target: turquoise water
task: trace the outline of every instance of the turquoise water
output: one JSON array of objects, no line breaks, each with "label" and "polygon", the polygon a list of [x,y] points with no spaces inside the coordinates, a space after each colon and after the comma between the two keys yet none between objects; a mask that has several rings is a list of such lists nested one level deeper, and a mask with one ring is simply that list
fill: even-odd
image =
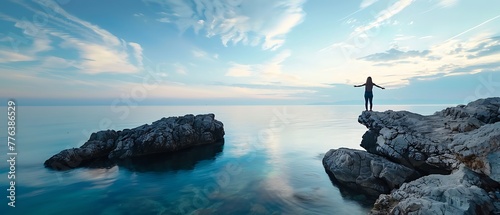
[{"label": "turquoise water", "polygon": [[[360,149],[361,137],[367,128],[357,123],[357,116],[363,111],[363,106],[148,106],[113,108],[106,106],[25,107],[18,105],[17,118],[16,208],[7,207],[8,199],[4,197],[0,214],[366,214],[370,207],[371,202],[361,196],[342,192],[331,182],[322,165],[323,154],[331,148],[347,147]],[[226,134],[224,144],[189,149],[164,159],[154,157],[104,169],[81,168],[63,172],[52,171],[43,167],[43,161],[63,149],[80,146],[89,138],[90,132],[106,129],[123,129],[148,124],[163,117],[189,114],[214,113],[217,119],[223,122]],[[2,143],[0,150],[0,183],[3,196],[8,196],[8,166],[6,154],[7,149],[6,114],[0,114],[2,123],[0,127]],[[432,114],[446,106],[375,106],[380,109],[407,110],[423,114]],[[6,107],[1,110],[7,112]]]}]

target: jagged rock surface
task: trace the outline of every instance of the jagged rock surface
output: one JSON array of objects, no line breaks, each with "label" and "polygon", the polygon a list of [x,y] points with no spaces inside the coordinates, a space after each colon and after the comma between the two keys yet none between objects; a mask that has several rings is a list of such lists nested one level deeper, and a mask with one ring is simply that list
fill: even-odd
[{"label": "jagged rock surface", "polygon": [[[379,214],[500,214],[500,97],[477,100],[466,105],[447,108],[432,115],[424,116],[406,111],[364,112],[359,116],[358,121],[369,129],[363,136],[361,146],[366,149],[368,153],[379,155],[382,159],[387,159],[419,172],[423,177],[403,184],[400,188],[393,189],[390,194],[379,196],[372,213]],[[343,168],[343,162],[330,162],[326,169]],[[351,163],[362,162],[365,158],[353,156]],[[356,181],[354,186],[363,186],[362,181]],[[358,153],[353,149],[342,149],[351,153]],[[381,185],[371,185],[376,188]]]},{"label": "jagged rock surface", "polygon": [[60,170],[75,168],[100,159],[109,159],[114,160],[140,156],[157,153],[172,152],[182,149],[194,146],[214,143],[223,140],[224,132],[223,123],[215,119],[215,114],[193,115],[189,114],[181,117],[173,117],[163,118],[154,122],[150,126],[146,124],[133,129],[125,129],[121,131],[117,131],[111,130],[101,131],[91,134],[90,139],[79,148],[65,149],[45,161],[45,167]]},{"label": "jagged rock surface", "polygon": [[450,150],[456,155],[458,159],[468,167],[477,172],[485,174],[497,181],[500,181],[500,122],[498,123],[485,125],[473,131],[462,134],[457,134],[452,142],[449,146]]},{"label": "jagged rock surface", "polygon": [[382,193],[389,193],[392,189],[397,188],[405,182],[413,180],[419,177],[421,175],[414,170],[402,165],[390,161],[378,155],[372,154],[365,151],[344,148],[336,149],[332,149],[326,153],[323,159],[323,165],[325,166],[327,173],[331,174],[337,181],[350,188],[355,189],[360,189],[370,195],[377,196]]},{"label": "jagged rock surface", "polygon": [[374,215],[401,214],[485,214],[489,214],[494,212],[499,200],[496,195],[490,195],[495,191],[491,191],[499,188],[498,183],[486,177],[480,175],[462,166],[463,167],[449,175],[442,175],[434,174],[422,177],[411,182],[403,184],[399,189],[395,190],[390,194],[382,194],[377,200],[370,214]]},{"label": "jagged rock surface", "polygon": [[[378,154],[396,162],[416,169],[425,174],[437,173],[448,174],[457,167],[461,160],[482,159],[495,160],[498,156],[498,147],[488,147],[477,157],[472,157],[481,147],[490,143],[498,146],[498,131],[493,128],[483,127],[488,124],[492,124],[500,121],[500,98],[489,98],[475,101],[468,104],[446,109],[429,116],[424,116],[406,111],[364,112],[359,116],[358,121],[369,129],[363,136],[362,146],[370,153]],[[487,136],[481,144],[475,144],[475,141],[469,141],[467,148],[460,148],[460,145],[481,135]],[[495,131],[497,135],[489,135],[490,131]],[[492,167],[488,169],[498,171],[498,167]],[[484,163],[492,164],[494,163],[484,160]],[[475,171],[475,166],[468,166]],[[463,157],[455,155],[463,153]],[[470,151],[472,147],[476,151]],[[478,172],[485,169],[477,169]]]}]

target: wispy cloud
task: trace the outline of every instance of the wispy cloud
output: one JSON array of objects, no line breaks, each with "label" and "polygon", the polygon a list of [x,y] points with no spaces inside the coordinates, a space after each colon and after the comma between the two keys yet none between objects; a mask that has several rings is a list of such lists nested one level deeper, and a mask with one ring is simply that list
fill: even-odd
[{"label": "wispy cloud", "polygon": [[253,46],[260,45],[266,50],[275,50],[282,46],[286,39],[286,34],[290,32],[292,28],[301,23],[305,17],[305,13],[302,8],[304,0],[278,0],[274,1],[258,0],[235,1],[231,0],[199,1],[201,0],[174,0],[170,1],[148,0],[148,2],[155,2],[163,5],[164,11],[158,21],[175,23],[182,32],[191,28],[197,33],[203,30],[207,37],[218,36],[226,47],[229,43],[236,44],[240,43]]},{"label": "wispy cloud", "polygon": [[379,0],[363,0],[360,5],[360,8],[365,8],[377,2]]},{"label": "wispy cloud", "polygon": [[373,28],[381,26],[385,22],[394,16],[402,11],[409,6],[415,1],[413,0],[401,0],[391,5],[386,9],[380,12],[376,15],[375,20],[365,25],[360,26],[356,28],[353,32],[351,36],[353,35],[357,35],[364,32],[368,31]]},{"label": "wispy cloud", "polygon": [[[493,71],[500,72],[500,65],[497,60],[500,59],[500,36],[493,37],[488,34],[479,34],[469,39],[463,41],[454,39],[437,45],[432,46],[427,50],[418,51],[418,50],[403,51],[395,49],[391,49],[385,52],[376,53],[354,60],[349,61],[347,64],[333,68],[329,71],[337,71],[331,77],[334,82],[351,84],[368,76],[372,76],[376,77],[378,83],[391,87],[401,87],[407,85],[411,79],[417,78],[421,79],[447,77],[445,76],[472,74],[483,72],[489,72]],[[344,77],[350,77],[348,80]]]},{"label": "wispy cloud", "polygon": [[248,77],[252,75],[253,73],[254,67],[253,69],[251,65],[238,64],[238,63],[231,62],[230,64],[231,66],[225,75],[227,76],[234,77]]},{"label": "wispy cloud", "polygon": [[158,22],[167,23],[171,23],[172,22],[169,18],[165,17],[160,18],[156,19]]},{"label": "wispy cloud", "polygon": [[447,41],[449,41],[456,38],[461,36],[479,27],[499,18],[500,18],[500,15],[498,15],[485,21],[464,31],[448,39]]},{"label": "wispy cloud", "polygon": [[15,27],[22,30],[25,40],[31,40],[32,46],[28,49],[20,49],[18,54],[28,56],[36,60],[40,59],[44,59],[42,53],[50,51],[56,46],[71,50],[72,49],[78,53],[78,58],[70,59],[65,59],[73,62],[82,72],[94,74],[106,72],[117,73],[134,73],[140,71],[143,65],[142,60],[142,47],[137,43],[127,42],[119,38],[103,28],[81,19],[67,12],[54,1],[50,0],[35,0],[40,7],[36,7],[32,5],[21,2],[16,2],[26,9],[38,14],[49,17],[51,22],[46,22],[43,26],[37,25],[26,19],[19,19],[3,14],[0,18],[6,21],[13,22]]},{"label": "wispy cloud", "polygon": [[407,35],[403,35],[399,34],[395,36],[394,40],[397,41],[402,41],[411,40],[415,38],[415,36]]},{"label": "wispy cloud", "polygon": [[323,84],[314,83],[304,80],[301,76],[293,74],[290,70],[285,70],[284,68],[285,62],[292,54],[290,50],[283,50],[277,54],[272,58],[266,62],[261,63],[257,64],[241,64],[233,62],[230,63],[230,66],[225,75],[231,77],[244,78],[249,83],[260,85],[291,86],[298,87],[324,87]]},{"label": "wispy cloud", "polygon": [[193,50],[192,52],[193,56],[199,58],[203,58],[207,56],[207,53],[203,51],[199,50]]},{"label": "wispy cloud", "polygon": [[240,77],[245,77],[249,76],[253,74],[258,76],[262,79],[270,79],[272,75],[275,79],[279,75],[283,73],[282,70],[283,63],[291,54],[290,50],[284,50],[276,55],[270,60],[267,62],[259,64],[249,65],[234,63],[230,63],[231,66],[225,76]]},{"label": "wispy cloud", "polygon": [[175,63],[173,64],[174,68],[174,71],[179,74],[184,75],[186,75],[188,70],[187,69],[185,66],[180,63]]},{"label": "wispy cloud", "polygon": [[143,67],[143,50],[140,44],[132,42],[129,42],[128,44],[132,49],[133,56],[135,57],[136,63],[139,67]]},{"label": "wispy cloud", "polygon": [[[26,20],[20,20],[12,17],[6,14],[0,13],[0,19],[3,20],[14,23],[14,27],[21,29],[23,34],[30,38],[30,40],[25,37],[20,36],[11,32],[10,36],[5,36],[0,42],[5,42],[10,45],[10,52],[16,52],[14,53],[10,53],[9,56],[14,57],[10,60],[6,59],[2,62],[14,61],[12,62],[23,61],[32,61],[36,60],[36,56],[40,53],[48,51],[54,49],[51,45],[51,41],[46,34],[42,33],[43,29],[38,28],[37,26],[30,22]],[[24,47],[20,47],[21,43]]]},{"label": "wispy cloud", "polygon": [[439,3],[438,4],[443,7],[449,7],[453,6],[458,3],[458,0],[439,0]]},{"label": "wispy cloud", "polygon": [[467,56],[468,59],[479,58],[492,55],[500,55],[500,36],[496,36],[498,37],[493,37],[485,40],[467,51],[469,53]]},{"label": "wispy cloud", "polygon": [[[348,24],[354,24],[352,32],[350,32],[348,38],[341,42],[335,42],[319,50],[321,52],[336,50],[340,50],[345,58],[351,58],[354,50],[359,51],[360,47],[364,46],[362,42],[370,41],[372,40],[366,37],[373,36],[374,32],[378,31],[369,31],[375,28],[376,29],[384,25],[396,25],[400,23],[396,20],[391,20],[394,16],[398,14],[411,5],[415,0],[400,0],[388,6],[388,7],[374,15],[373,19],[367,22],[366,24],[358,25],[357,24],[362,22],[348,22]],[[353,15],[364,10],[369,6],[378,0],[364,0],[361,4],[358,10],[341,19],[344,20]]]},{"label": "wispy cloud", "polygon": [[418,39],[429,39],[434,37],[430,35],[429,35],[421,37]]},{"label": "wispy cloud", "polygon": [[0,63],[16,62],[29,61],[34,61],[35,59],[34,57],[18,53],[10,51],[0,50]]},{"label": "wispy cloud", "polygon": [[42,63],[40,66],[40,67],[45,68],[62,68],[77,67],[74,60],[68,60],[63,58],[51,56],[50,56],[43,58]]},{"label": "wispy cloud", "polygon": [[453,6],[457,4],[458,2],[458,0],[438,0],[438,2],[433,5],[428,9],[420,13],[423,14],[428,13],[437,9],[448,8]]},{"label": "wispy cloud", "polygon": [[361,58],[359,59],[370,61],[386,61],[397,60],[415,57],[423,57],[427,56],[430,52],[427,50],[421,51],[413,50],[407,51],[403,51],[396,49],[393,48],[385,52],[372,54]]}]

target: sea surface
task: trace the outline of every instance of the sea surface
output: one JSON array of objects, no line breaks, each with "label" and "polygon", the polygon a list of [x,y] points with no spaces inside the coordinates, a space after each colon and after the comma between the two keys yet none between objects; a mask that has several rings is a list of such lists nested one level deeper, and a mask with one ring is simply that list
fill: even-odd
[{"label": "sea surface", "polygon": [[[373,202],[361,195],[341,189],[331,182],[322,165],[322,158],[329,149],[344,147],[362,149],[359,145],[366,128],[356,121],[364,106],[340,106],[123,106],[119,107],[101,106],[17,106],[16,143],[17,150],[16,167],[15,209],[7,206],[9,165],[7,161],[7,107],[2,107],[0,134],[1,143],[0,182],[2,200],[0,214],[220,214],[367,214]],[[215,113],[217,119],[223,122],[226,134],[224,143],[190,149],[163,157],[153,156],[128,164],[106,168],[81,168],[60,172],[43,168],[43,162],[63,149],[81,146],[89,137],[91,133],[99,130],[132,128],[155,121],[163,117],[204,113]],[[403,105],[375,106],[375,111],[392,110],[406,110],[426,115],[443,109],[448,105],[407,106]]]}]

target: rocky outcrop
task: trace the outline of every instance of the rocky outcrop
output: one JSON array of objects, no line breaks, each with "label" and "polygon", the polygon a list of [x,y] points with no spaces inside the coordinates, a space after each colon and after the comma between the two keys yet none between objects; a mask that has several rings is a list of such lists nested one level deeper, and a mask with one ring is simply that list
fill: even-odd
[{"label": "rocky outcrop", "polygon": [[470,132],[455,135],[454,140],[448,146],[450,150],[457,158],[462,163],[473,170],[479,173],[485,174],[497,181],[500,181],[500,123],[496,123],[494,124],[488,124]]},{"label": "rocky outcrop", "polygon": [[500,134],[498,129],[500,125],[496,122],[500,122],[500,98],[489,98],[475,101],[465,105],[445,109],[429,116],[424,116],[406,111],[364,112],[359,116],[358,121],[369,129],[363,136],[362,146],[369,152],[380,155],[396,162],[415,169],[424,174],[438,173],[443,174],[448,174],[457,167],[459,163],[463,163],[472,170],[489,175],[493,172],[497,178],[500,163],[499,154],[499,146]]},{"label": "rocky outcrop", "polygon": [[[377,155],[377,162],[382,163],[393,162],[397,165],[401,165],[419,173],[422,177],[415,180],[409,178],[400,186],[396,186],[390,191],[379,189],[366,190],[369,195],[376,191],[380,194],[372,213],[376,214],[428,214],[432,211],[439,211],[444,214],[479,214],[500,213],[499,193],[500,168],[500,97],[477,100],[468,104],[447,108],[432,115],[424,116],[406,111],[364,112],[358,117],[358,122],[366,126],[368,130],[363,136],[361,146],[366,149],[367,154]],[[332,150],[324,157],[323,162],[325,169],[336,178],[345,178],[346,172],[351,170],[349,179],[356,178],[364,178],[371,174],[369,168],[365,167],[361,173],[355,168],[348,169],[346,163],[366,163],[366,158],[374,156],[352,156],[342,159],[347,154],[361,154],[358,150],[350,149],[342,149],[343,153],[334,155]],[[350,186],[365,187],[366,180],[350,180]],[[378,187],[385,186],[386,182],[378,180],[371,180],[377,184],[370,187]],[[345,184],[342,180],[338,180],[340,184]]]},{"label": "rocky outcrop", "polygon": [[205,114],[203,115],[187,115],[180,117],[173,117],[163,118],[154,122],[150,125],[145,124],[136,128],[119,131],[109,130],[96,132],[91,135],[88,141],[78,148],[66,149],[53,156],[44,162],[44,166],[48,168],[59,170],[64,170],[83,166],[96,161],[109,160],[116,160],[153,154],[172,152],[195,146],[214,143],[222,141],[224,134],[223,123],[215,119],[215,114]]},{"label": "rocky outcrop", "polygon": [[397,214],[489,214],[493,212],[500,200],[498,194],[494,190],[499,188],[498,183],[486,177],[480,175],[464,167],[449,175],[442,175],[434,174],[422,177],[414,181],[404,184],[398,189],[387,195],[383,193],[376,201],[370,214],[378,215]]},{"label": "rocky outcrop", "polygon": [[444,129],[444,125],[443,118],[437,115],[425,116],[405,111],[393,111],[389,110],[384,112],[364,112],[359,116],[358,121],[369,129],[363,136],[361,146],[371,153],[377,154],[399,163],[415,169],[425,174],[434,173],[449,174],[452,169],[456,168],[457,160],[446,147],[453,140],[452,132],[448,129]]},{"label": "rocky outcrop", "polygon": [[389,193],[392,189],[400,187],[404,183],[418,178],[421,175],[416,171],[403,165],[392,162],[378,155],[372,154],[365,151],[343,148],[338,149],[332,149],[326,153],[323,162],[327,172],[333,176],[338,182],[352,189],[361,189],[361,191],[370,195],[378,196],[381,193]]}]

